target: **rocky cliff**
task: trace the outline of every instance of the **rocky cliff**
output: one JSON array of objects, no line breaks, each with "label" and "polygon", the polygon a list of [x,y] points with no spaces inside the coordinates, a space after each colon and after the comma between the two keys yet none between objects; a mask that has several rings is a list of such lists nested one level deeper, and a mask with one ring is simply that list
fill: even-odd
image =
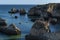
[{"label": "rocky cliff", "polygon": [[59,14],[60,16],[60,11],[59,13],[60,9],[60,3],[49,3],[51,4],[39,5],[33,7],[29,10],[29,14],[34,15],[32,14],[37,14],[35,13],[42,15],[40,14],[44,14],[42,13],[46,14],[46,12],[50,12],[51,14],[55,16],[59,16],[60,18]]},{"label": "rocky cliff", "polygon": [[59,18],[60,20],[60,3],[48,3],[50,4],[38,5],[33,7],[29,10],[28,17],[33,18],[31,17],[35,18],[33,16],[40,18],[42,17],[45,18],[49,18],[49,15],[51,17],[52,15],[52,18]]},{"label": "rocky cliff", "polygon": [[[60,25],[59,19],[60,21],[60,5],[59,7],[60,3],[51,3],[49,4],[42,5],[38,5],[34,7],[32,7],[29,11],[29,12],[28,16],[31,17],[36,18],[37,16],[38,20],[36,20],[30,31],[29,35],[26,35],[25,39],[26,37],[26,40],[60,40],[60,35],[59,37],[60,33],[60,32],[54,32],[52,33],[49,28],[50,24],[52,24],[54,27],[56,23],[57,25],[58,23],[56,22],[59,22]],[[42,18],[43,20],[39,19]],[[44,20],[46,19],[47,19],[49,20]],[[50,22],[51,22],[51,23],[50,23]]]}]

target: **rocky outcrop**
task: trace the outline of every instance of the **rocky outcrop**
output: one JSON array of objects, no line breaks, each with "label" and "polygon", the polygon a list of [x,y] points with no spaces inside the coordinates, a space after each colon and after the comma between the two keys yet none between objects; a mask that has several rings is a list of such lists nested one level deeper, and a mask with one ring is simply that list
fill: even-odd
[{"label": "rocky outcrop", "polygon": [[0,19],[0,26],[7,26],[6,20],[5,20],[1,18]]},{"label": "rocky outcrop", "polygon": [[5,27],[0,28],[0,32],[4,33],[8,35],[17,35],[21,34],[21,30],[14,25],[16,24],[13,24],[9,25],[10,26],[3,28]]},{"label": "rocky outcrop", "polygon": [[48,7],[47,12],[51,13],[53,17],[60,17],[60,11],[59,13],[60,8],[59,4],[60,6],[60,3],[51,3],[47,5],[49,6]]},{"label": "rocky outcrop", "polygon": [[38,36],[26,35],[26,40],[60,40],[60,35],[59,37],[60,33],[45,33],[43,34]]},{"label": "rocky outcrop", "polygon": [[59,37],[60,33],[60,32],[51,32],[49,28],[49,25],[50,23],[46,21],[38,20],[37,20],[32,27],[29,34],[25,36],[25,39],[28,40],[60,40],[60,35]]},{"label": "rocky outcrop", "polygon": [[17,17],[19,16],[15,16],[15,19],[19,18]]},{"label": "rocky outcrop", "polygon": [[48,3],[50,4],[38,5],[33,7],[29,10],[28,17],[30,18],[34,18],[34,15],[36,19],[36,17],[41,18],[41,17],[44,18],[48,18],[46,19],[53,18],[58,18],[59,19],[60,18],[60,14],[59,9],[60,11],[60,5],[59,7],[60,3]]},{"label": "rocky outcrop", "polygon": [[8,13],[14,14],[18,12],[19,11],[15,8],[12,8]]},{"label": "rocky outcrop", "polygon": [[[46,20],[46,22],[41,20],[37,20],[32,27],[32,28],[29,35],[27,37],[26,35],[26,40],[28,39],[29,40],[35,40],[33,39],[39,40],[44,40],[42,39],[46,40],[45,36],[44,38],[43,35],[43,34],[48,32],[49,33],[50,32],[49,28],[49,24]],[[40,38],[41,36],[41,39]]]},{"label": "rocky outcrop", "polygon": [[47,7],[44,5],[38,5],[34,7],[32,7],[29,11],[28,17],[29,16],[43,16],[43,13],[46,13]]},{"label": "rocky outcrop", "polygon": [[[40,34],[45,33],[45,32],[49,32],[49,23],[47,21],[46,22],[45,21],[40,21],[40,20],[38,20],[34,23],[34,25],[32,26],[32,28],[30,32],[31,33],[31,35],[36,35],[36,36]],[[34,32],[36,32],[34,33]],[[36,34],[35,34],[36,33]]]},{"label": "rocky outcrop", "polygon": [[22,15],[26,14],[26,10],[21,8],[19,11],[20,15]]}]

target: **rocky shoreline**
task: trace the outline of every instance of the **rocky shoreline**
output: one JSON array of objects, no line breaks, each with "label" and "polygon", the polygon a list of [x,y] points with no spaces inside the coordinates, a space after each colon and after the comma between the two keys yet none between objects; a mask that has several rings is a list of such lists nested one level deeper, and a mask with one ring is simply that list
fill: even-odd
[{"label": "rocky shoreline", "polygon": [[17,28],[15,24],[10,24],[8,27],[7,24],[4,19],[0,18],[0,32],[4,33],[8,35],[21,35],[21,30],[18,28]]},{"label": "rocky shoreline", "polygon": [[35,6],[31,8],[28,12],[28,17],[33,18],[35,16],[41,18],[42,17],[43,18],[47,18],[48,20],[49,16],[50,16],[50,17],[59,19],[60,17],[59,6],[60,8],[59,4],[60,5],[59,3],[49,3],[51,4],[39,5]]},{"label": "rocky shoreline", "polygon": [[[60,24],[60,21],[59,21],[60,20],[60,12],[59,11],[60,10],[60,6],[59,5],[60,5],[60,3],[50,3],[50,4],[45,4],[45,5],[38,5],[31,8],[29,11],[29,13],[28,16],[30,19],[34,20],[35,23],[33,25],[30,31],[30,33],[28,35],[25,36],[25,38],[26,40],[60,40],[60,36],[59,35],[60,35],[60,32],[53,32],[53,34],[49,28],[49,25],[52,24],[54,27],[56,24],[58,24],[58,23]],[[34,16],[36,16],[34,17]],[[36,17],[38,17],[36,18]],[[32,18],[33,18],[33,19]],[[34,19],[35,18],[35,19]],[[37,19],[38,18],[38,19]],[[42,18],[42,19],[41,18]]]},{"label": "rocky shoreline", "polygon": [[[60,32],[51,32],[50,28],[49,30],[50,25],[49,27],[50,23],[48,22],[39,20],[35,22],[32,27],[29,34],[25,36],[25,39],[28,40],[60,40],[60,35],[59,37],[60,33]],[[51,24],[54,26],[56,25]]]},{"label": "rocky shoreline", "polygon": [[[25,39],[28,40],[60,40],[60,32],[51,32],[50,27],[49,29],[50,25],[50,24],[54,26],[57,24],[60,24],[60,5],[59,7],[60,3],[48,3],[50,4],[38,5],[31,8],[29,9],[31,10],[29,10],[27,15],[29,19],[31,19],[31,21],[33,21],[34,24],[33,25],[30,31],[30,33],[25,36]],[[8,35],[17,35],[21,34],[21,30],[18,28],[17,28],[15,24],[10,24],[8,27],[7,24],[4,19],[0,19],[0,32],[4,33]],[[25,9],[24,8],[20,9],[13,8],[7,13],[14,14],[19,13],[19,15],[25,15],[27,13]],[[13,17],[16,19],[19,17],[17,16]],[[21,22],[18,24],[23,24]],[[26,21],[26,23],[27,23],[27,22]],[[30,21],[30,20],[29,20],[29,21]]]}]

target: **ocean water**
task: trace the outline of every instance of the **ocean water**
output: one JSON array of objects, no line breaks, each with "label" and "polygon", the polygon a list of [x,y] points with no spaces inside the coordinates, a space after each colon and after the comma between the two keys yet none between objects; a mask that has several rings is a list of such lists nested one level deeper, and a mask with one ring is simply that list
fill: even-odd
[{"label": "ocean water", "polygon": [[[22,15],[18,14],[20,13],[13,14],[13,16],[12,16],[7,12],[12,8],[16,8],[17,9],[24,8],[28,13],[28,10],[32,7],[36,5],[0,5],[0,17],[6,20],[6,22],[8,25],[6,26],[8,26],[12,23],[14,23],[21,31],[21,35],[11,36],[9,36],[0,32],[0,40],[25,40],[25,36],[27,33],[28,35],[30,31],[32,26],[34,23],[35,22],[30,21],[30,20],[27,15],[28,14]],[[50,25],[51,32],[57,31],[60,30],[60,26],[59,28],[60,24],[56,25],[57,26]],[[18,16],[17,20],[16,18],[15,20],[14,16]],[[19,24],[20,23],[22,24]]]},{"label": "ocean water", "polygon": [[[33,22],[31,22],[29,18],[28,19],[27,14],[23,15],[23,16],[18,13],[14,14],[13,15],[12,17],[8,12],[11,8],[15,8],[18,9],[23,8],[27,11],[32,7],[36,5],[0,5],[0,17],[6,20],[6,22],[8,25],[6,26],[8,26],[12,23],[14,23],[21,31],[21,35],[16,36],[18,35],[14,36],[8,36],[2,33],[0,33],[0,40],[25,40],[25,35],[28,34],[29,34],[29,32],[33,24]],[[18,16],[18,18],[16,19],[13,17],[16,16]],[[22,24],[19,24],[20,23]]]}]

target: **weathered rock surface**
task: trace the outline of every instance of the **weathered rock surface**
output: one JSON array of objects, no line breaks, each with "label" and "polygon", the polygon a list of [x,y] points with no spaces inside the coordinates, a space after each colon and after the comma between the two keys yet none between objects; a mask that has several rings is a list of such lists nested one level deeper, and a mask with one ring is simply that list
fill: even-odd
[{"label": "weathered rock surface", "polygon": [[60,40],[60,33],[45,33],[43,34],[38,36],[26,35],[26,40]]},{"label": "weathered rock surface", "polygon": [[22,15],[26,14],[26,10],[22,8],[19,10],[20,15]]},{"label": "weathered rock surface", "polygon": [[25,36],[26,40],[60,40],[60,35],[59,37],[60,33],[60,32],[53,33],[55,32],[52,33],[49,28],[49,25],[50,23],[46,21],[37,20],[32,27],[30,31],[29,35],[27,35]]},{"label": "weathered rock surface", "polygon": [[15,8],[12,8],[8,13],[14,14],[18,12],[19,11]]},{"label": "weathered rock surface", "polygon": [[[60,3],[51,3],[49,4],[39,5],[32,7],[29,11],[28,17],[33,18],[33,19],[37,17],[39,18],[43,17],[41,18],[45,18],[49,19],[50,17],[55,18],[57,18],[59,21],[60,15],[60,10],[59,12],[60,8],[60,5],[59,7]],[[34,18],[34,16],[35,16],[35,17]]]},{"label": "weathered rock surface", "polygon": [[0,32],[4,33],[8,35],[17,35],[21,34],[21,30],[14,25],[16,24],[13,24],[9,25],[9,26],[4,28],[3,25],[0,29]]}]

